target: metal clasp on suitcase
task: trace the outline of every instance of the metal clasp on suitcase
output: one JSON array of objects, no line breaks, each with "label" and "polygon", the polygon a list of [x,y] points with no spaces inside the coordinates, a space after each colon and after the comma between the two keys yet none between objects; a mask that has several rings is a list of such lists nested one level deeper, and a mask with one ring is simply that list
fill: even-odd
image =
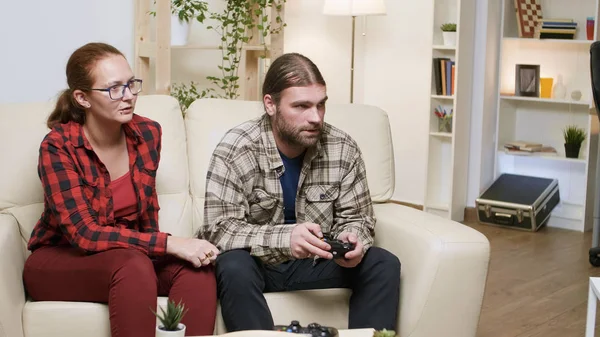
[{"label": "metal clasp on suitcase", "polygon": [[[523,220],[523,211],[519,209],[517,210],[516,211],[516,217],[518,222],[521,223]],[[511,214],[501,213],[495,213],[495,217],[500,217],[508,219],[512,219],[512,215]]]},{"label": "metal clasp on suitcase", "polygon": [[[519,223],[523,222],[523,210],[517,208],[516,212],[516,216]],[[491,217],[491,206],[489,205],[485,205],[484,208],[485,213],[487,218]],[[497,217],[502,217],[510,219],[512,216],[509,214],[499,213],[495,213],[494,216]]]}]

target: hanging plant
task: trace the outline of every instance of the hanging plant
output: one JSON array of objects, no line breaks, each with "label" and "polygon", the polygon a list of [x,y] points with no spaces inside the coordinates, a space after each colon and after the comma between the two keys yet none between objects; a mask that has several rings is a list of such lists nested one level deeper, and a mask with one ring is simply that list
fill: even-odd
[{"label": "hanging plant", "polygon": [[[181,106],[183,115],[194,100],[202,98],[217,98],[236,99],[240,97],[239,91],[240,85],[239,69],[244,47],[255,38],[254,33],[258,34],[256,38],[259,46],[263,46],[260,57],[265,58],[268,52],[268,48],[266,42],[267,38],[280,33],[286,25],[280,15],[286,0],[227,0],[225,8],[220,12],[213,12],[203,6],[200,12],[215,23],[205,28],[216,32],[220,37],[221,63],[217,66],[221,76],[208,76],[206,78],[212,86],[199,91],[196,82],[188,84],[172,84],[171,95],[177,98]],[[273,9],[276,16],[272,26],[271,9]],[[177,0],[173,0],[172,7],[176,4]]]},{"label": "hanging plant", "polygon": [[[221,13],[211,12],[209,18],[217,23],[206,28],[219,34],[221,43],[219,47],[222,53],[221,64],[217,66],[221,73],[221,77],[211,76],[206,77],[214,86],[203,90],[200,96],[205,97],[235,99],[239,97],[239,66],[244,46],[255,37],[251,34],[255,31],[259,34],[258,38],[264,49],[261,57],[265,58],[268,50],[265,40],[270,35],[279,34],[286,25],[280,15],[284,4],[286,0],[227,0],[227,5]],[[271,8],[275,9],[276,17],[275,16],[276,27],[271,26],[271,18],[268,14]]]}]

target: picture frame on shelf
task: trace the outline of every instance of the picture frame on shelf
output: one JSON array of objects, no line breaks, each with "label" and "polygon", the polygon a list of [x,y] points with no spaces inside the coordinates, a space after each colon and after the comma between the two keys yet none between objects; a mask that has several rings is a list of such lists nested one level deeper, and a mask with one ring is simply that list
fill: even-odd
[{"label": "picture frame on shelf", "polygon": [[515,67],[515,96],[536,97],[540,97],[540,65],[522,64],[517,64]]}]

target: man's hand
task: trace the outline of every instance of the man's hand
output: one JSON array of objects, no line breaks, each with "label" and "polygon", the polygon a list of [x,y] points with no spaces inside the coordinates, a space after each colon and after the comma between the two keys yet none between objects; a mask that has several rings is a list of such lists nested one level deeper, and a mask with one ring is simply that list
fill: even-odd
[{"label": "man's hand", "polygon": [[207,241],[195,238],[186,238],[169,236],[167,239],[167,253],[180,259],[188,261],[197,268],[207,265],[215,261],[219,252],[219,251],[214,245]]},{"label": "man's hand", "polygon": [[297,259],[302,259],[317,256],[327,259],[332,259],[333,257],[329,251],[331,246],[320,239],[323,237],[320,226],[318,224],[310,223],[303,223],[301,224],[297,224],[294,228],[291,235],[291,249],[293,257]]},{"label": "man's hand", "polygon": [[339,265],[346,268],[351,268],[355,267],[362,261],[363,255],[363,245],[357,238],[356,234],[349,232],[343,232],[337,237],[340,241],[353,243],[355,247],[353,251],[347,252],[343,258],[333,260]]}]

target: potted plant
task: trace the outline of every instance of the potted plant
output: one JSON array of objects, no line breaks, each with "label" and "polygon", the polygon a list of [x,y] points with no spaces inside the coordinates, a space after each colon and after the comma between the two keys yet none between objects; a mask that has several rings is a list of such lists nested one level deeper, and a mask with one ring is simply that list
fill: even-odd
[{"label": "potted plant", "polygon": [[457,25],[454,23],[445,23],[441,25],[441,27],[443,38],[443,42],[445,46],[455,46],[456,44],[456,37]]},{"label": "potted plant", "polygon": [[394,332],[396,331],[383,329],[384,330],[378,330],[374,332],[373,337],[396,337],[396,333]]},{"label": "potted plant", "polygon": [[575,125],[569,125],[563,130],[565,153],[567,158],[578,158],[581,146],[581,145],[586,138],[586,132],[581,128]]},{"label": "potted plant", "polygon": [[[172,0],[171,5],[171,45],[175,46],[187,44],[189,34],[191,26],[191,21],[195,19],[202,24],[206,18],[206,14],[208,10],[208,6],[206,0]],[[156,13],[157,12],[153,11],[149,13],[155,17]]]},{"label": "potted plant", "polygon": [[184,337],[186,328],[184,324],[180,322],[181,320],[187,312],[184,305],[181,301],[176,305],[170,298],[167,303],[167,308],[166,312],[162,307],[160,309],[163,314],[159,314],[153,310],[152,311],[154,314],[160,321],[156,328],[156,337]]}]

